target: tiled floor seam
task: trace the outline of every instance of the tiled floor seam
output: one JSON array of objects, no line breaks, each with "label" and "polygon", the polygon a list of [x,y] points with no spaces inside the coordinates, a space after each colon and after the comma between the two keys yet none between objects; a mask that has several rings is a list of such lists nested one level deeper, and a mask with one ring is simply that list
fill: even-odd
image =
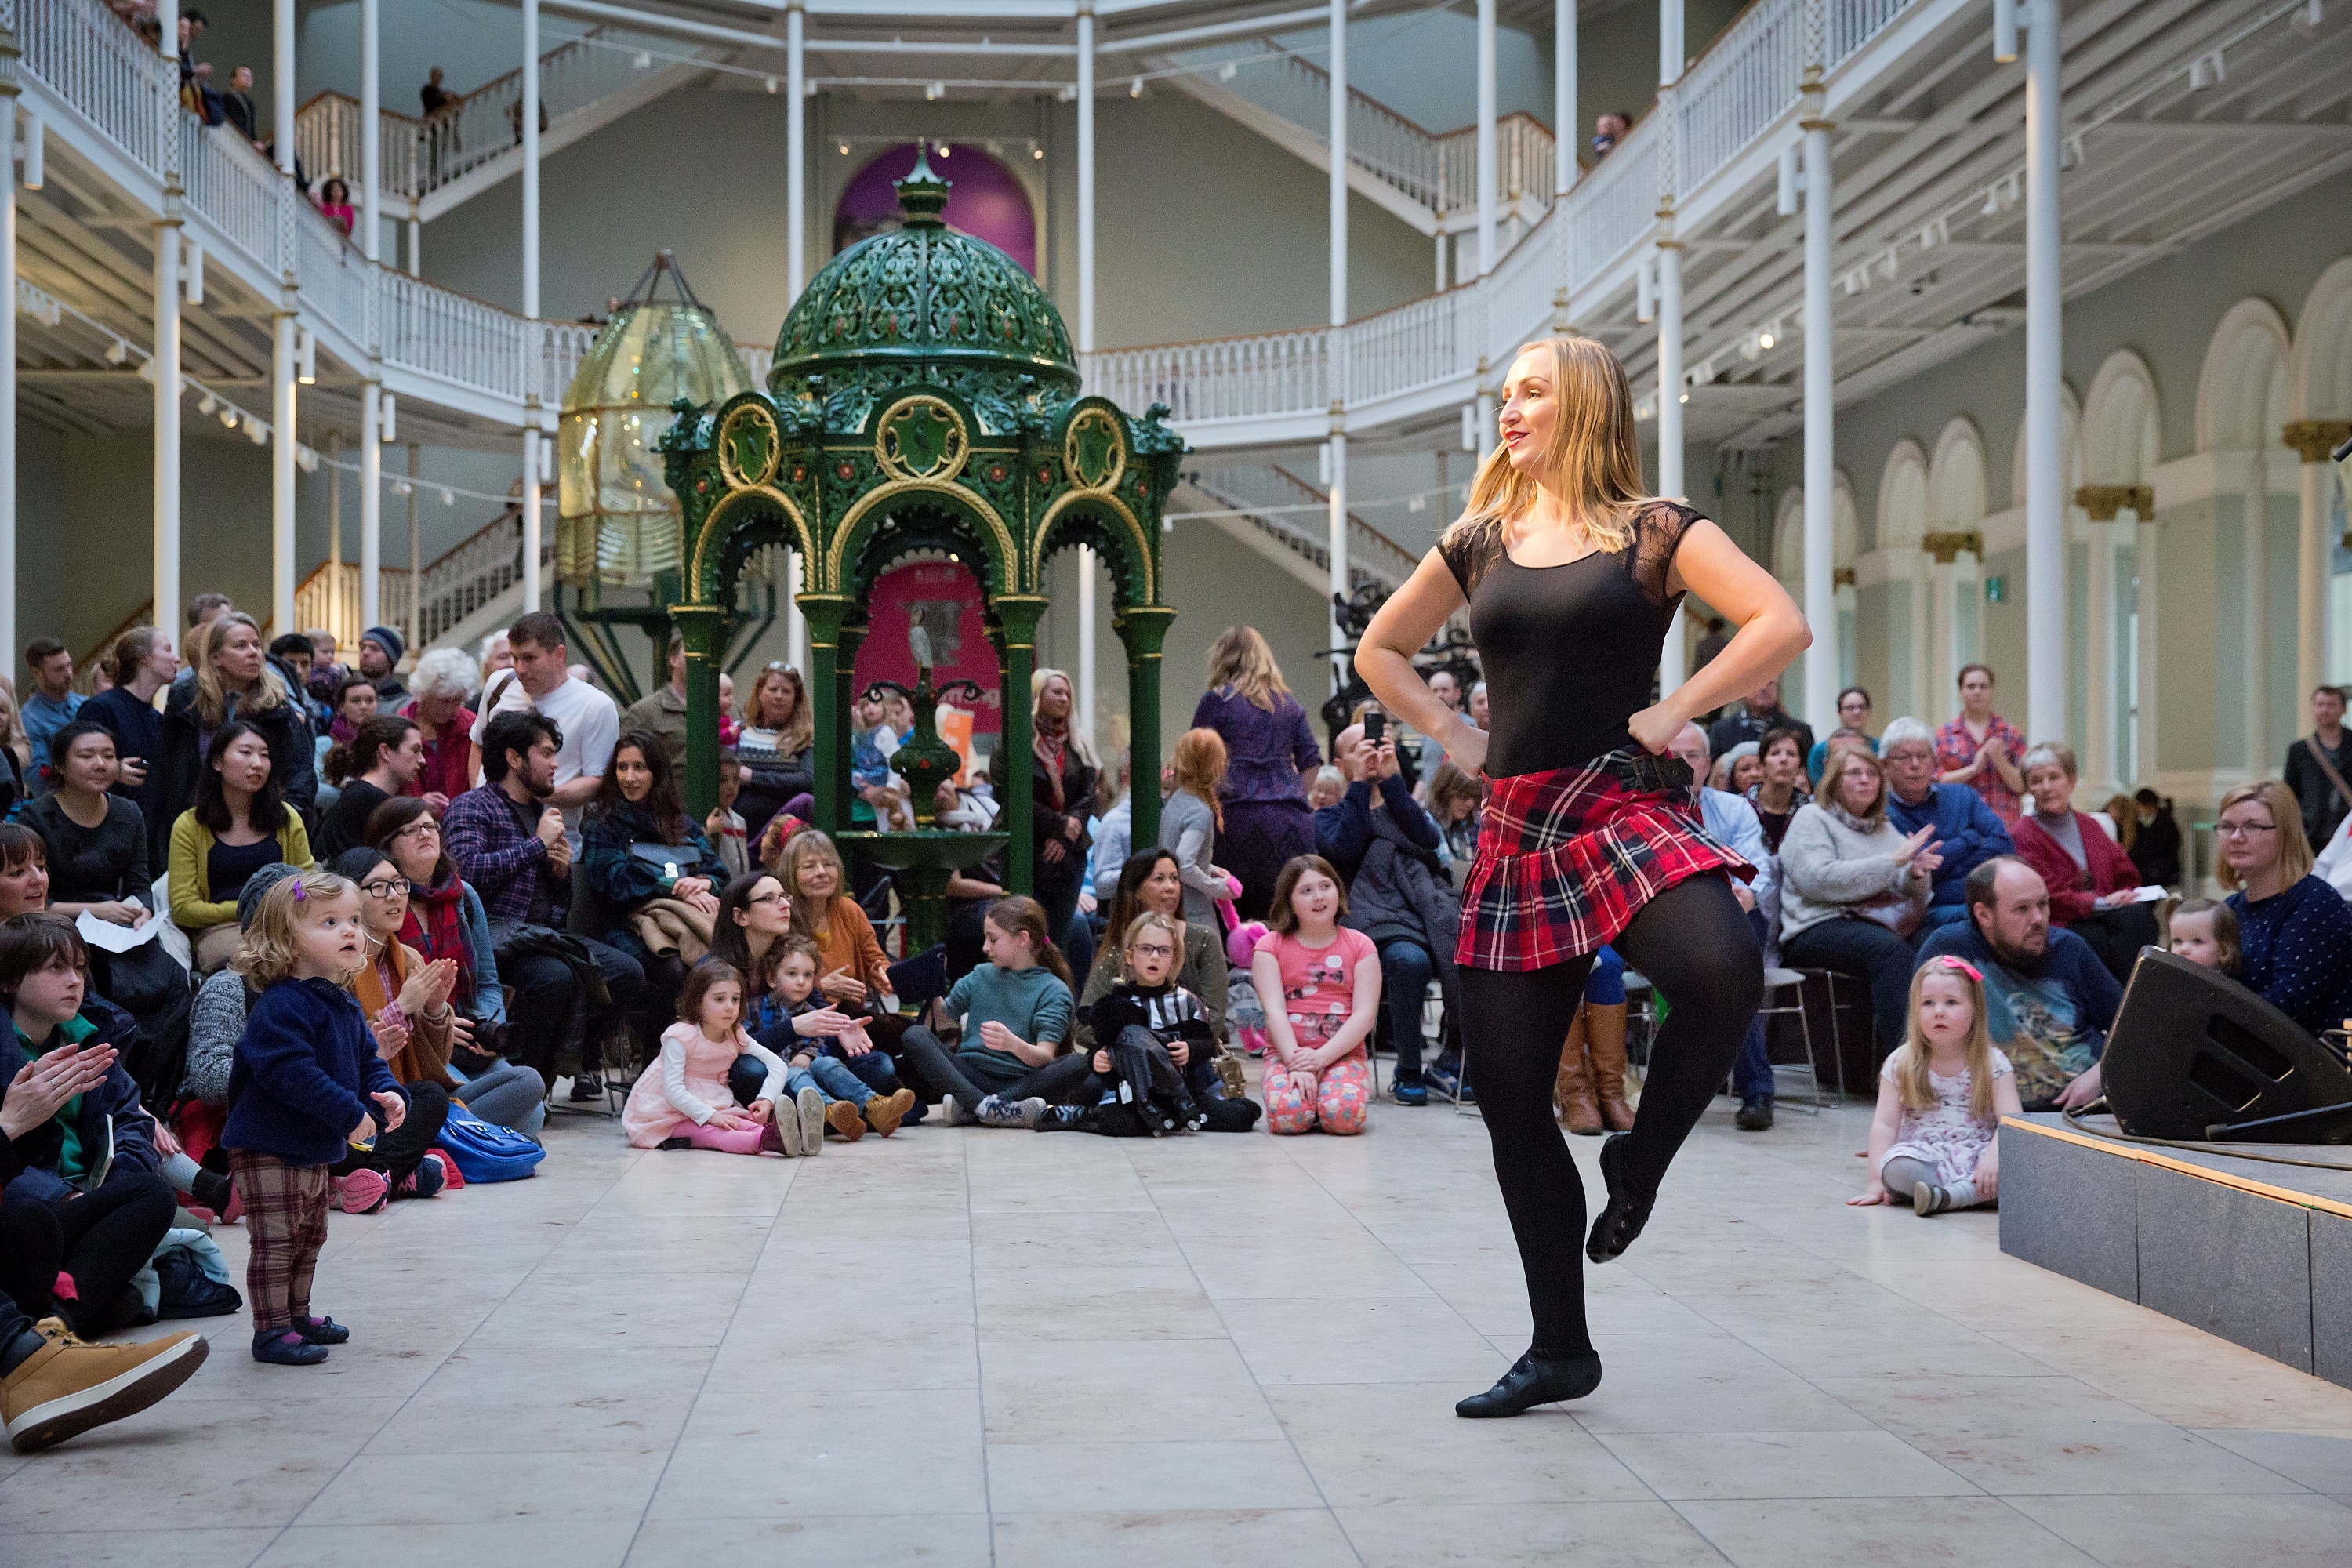
[{"label": "tiled floor seam", "polygon": [[992,1568],[997,1562],[996,1521],[988,1452],[987,1382],[981,1349],[980,1312],[979,1249],[975,1238],[976,1226],[971,1163],[971,1142],[968,1134],[960,1143],[961,1167],[964,1192],[969,1282],[972,1290],[973,1361],[981,1442],[980,1473],[990,1563]]}]

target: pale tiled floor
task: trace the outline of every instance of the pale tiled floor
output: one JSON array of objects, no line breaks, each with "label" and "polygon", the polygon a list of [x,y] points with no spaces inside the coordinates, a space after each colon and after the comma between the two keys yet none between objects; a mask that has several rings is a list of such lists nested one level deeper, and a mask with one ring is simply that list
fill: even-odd
[{"label": "pale tiled floor", "polygon": [[2323,1563],[2352,1562],[2352,1394],[1999,1254],[1993,1215],[1847,1210],[1867,1112],[1784,1116],[1769,1135],[1737,1134],[1721,1100],[1679,1163],[1650,1231],[1629,1258],[1589,1276],[1606,1382],[1590,1399],[1501,1424],[1457,1421],[1451,1402],[1490,1381],[1526,1343],[1525,1301],[1476,1119],[1382,1105],[1364,1139],[1199,1137],[1159,1143],[925,1127],[799,1162],[628,1152],[610,1123],[560,1121],[541,1177],[334,1222],[319,1297],[358,1337],[313,1372],[257,1367],[241,1319],[217,1321],[215,1355],[185,1391],[152,1413],[39,1458],[0,1458],[0,1562],[9,1568],[419,1563],[707,1564],[737,1547],[764,1563],[1233,1564],[1772,1564]]}]

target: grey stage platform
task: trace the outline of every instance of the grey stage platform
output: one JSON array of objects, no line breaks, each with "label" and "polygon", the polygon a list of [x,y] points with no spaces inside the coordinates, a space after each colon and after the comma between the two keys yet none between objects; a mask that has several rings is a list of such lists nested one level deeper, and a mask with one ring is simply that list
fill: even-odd
[{"label": "grey stage platform", "polygon": [[[2079,1132],[2055,1113],[2005,1119],[2000,1137],[2000,1233],[2002,1251],[2140,1304],[2341,1385],[2352,1386],[2352,1147],[2266,1146],[2264,1152],[2330,1163],[2334,1171],[2265,1163],[2233,1154],[2229,1144],[2198,1151],[2145,1145]],[[2094,1134],[2115,1124],[2105,1115],[2084,1120]]]}]

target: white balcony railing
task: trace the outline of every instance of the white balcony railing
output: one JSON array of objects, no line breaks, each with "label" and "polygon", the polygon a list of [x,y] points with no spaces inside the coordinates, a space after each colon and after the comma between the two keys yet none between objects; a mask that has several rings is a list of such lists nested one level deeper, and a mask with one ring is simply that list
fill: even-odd
[{"label": "white balcony railing", "polygon": [[[1277,466],[1258,464],[1206,468],[1187,473],[1184,478],[1197,491],[1232,510],[1327,575],[1329,568],[1328,512],[1309,510],[1318,505],[1328,508],[1329,495]],[[1391,591],[1402,585],[1418,565],[1416,556],[1351,512],[1349,518],[1349,575],[1353,585],[1376,584]]]}]

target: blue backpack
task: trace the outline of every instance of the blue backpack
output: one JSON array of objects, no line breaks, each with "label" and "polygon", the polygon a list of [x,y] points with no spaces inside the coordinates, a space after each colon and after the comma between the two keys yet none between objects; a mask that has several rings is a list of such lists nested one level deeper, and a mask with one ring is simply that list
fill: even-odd
[{"label": "blue backpack", "polygon": [[531,1176],[546,1152],[521,1132],[486,1122],[460,1105],[453,1104],[438,1135],[437,1145],[448,1153],[467,1183],[498,1183]]}]

